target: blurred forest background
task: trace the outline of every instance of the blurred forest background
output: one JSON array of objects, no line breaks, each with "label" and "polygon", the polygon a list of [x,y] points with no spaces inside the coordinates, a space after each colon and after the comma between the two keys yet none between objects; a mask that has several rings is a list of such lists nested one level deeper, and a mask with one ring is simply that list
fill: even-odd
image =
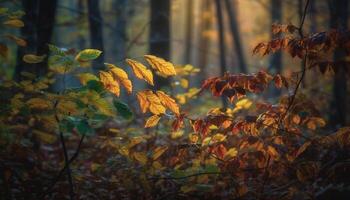
[{"label": "blurred forest background", "polygon": [[[104,62],[113,63],[123,67],[125,58],[137,58],[145,54],[152,54],[167,59],[179,65],[190,64],[201,69],[199,76],[191,77],[190,86],[197,86],[206,78],[222,74],[226,71],[247,73],[256,71],[262,68],[274,73],[281,73],[290,77],[292,71],[297,71],[301,69],[301,62],[279,52],[269,56],[261,57],[252,55],[253,48],[260,42],[272,39],[271,27],[272,23],[283,24],[298,24],[302,16],[305,2],[301,0],[158,0],[54,0],[50,1],[30,0],[8,4],[10,7],[17,6],[26,13],[23,18],[26,25],[18,32],[12,29],[14,35],[20,35],[28,43],[17,48],[14,43],[9,49],[9,57],[1,59],[1,71],[2,79],[11,77],[20,78],[19,73],[25,69],[40,75],[46,73],[48,68],[45,62],[38,65],[32,65],[24,63],[21,58],[27,53],[48,54],[48,48],[46,44],[51,43],[61,47],[74,48],[78,49],[91,48],[102,50],[103,54],[96,62],[96,68],[102,66]],[[317,0],[310,2],[309,10],[305,20],[304,31],[308,34],[324,31],[332,27],[338,27],[339,23],[345,30],[348,23],[348,1]],[[321,92],[326,100],[331,100],[333,83],[331,79],[319,81],[315,73],[308,73],[303,83],[311,91]],[[343,105],[338,121],[345,125],[344,113],[350,110],[345,105],[346,88],[342,87],[337,102]],[[78,85],[79,81],[71,76],[66,78],[68,87]],[[56,90],[60,90],[59,80],[55,86]],[[347,85],[344,76],[341,85]]]}]

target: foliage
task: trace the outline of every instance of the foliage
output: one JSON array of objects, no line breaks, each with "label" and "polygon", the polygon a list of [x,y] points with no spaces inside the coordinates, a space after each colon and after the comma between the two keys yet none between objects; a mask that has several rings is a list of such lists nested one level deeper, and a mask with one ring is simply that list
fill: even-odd
[{"label": "foliage", "polygon": [[[121,67],[105,62],[106,68],[97,75],[78,70],[91,67],[91,62],[99,57],[102,52],[96,49],[87,49],[80,51],[49,45],[51,55],[24,55],[23,60],[29,63],[40,63],[48,56],[50,72],[42,78],[23,71],[21,81],[5,80],[1,83],[0,134],[2,183],[15,189],[2,188],[2,193],[10,192],[17,198],[39,199],[48,197],[58,199],[67,198],[69,188],[74,189],[77,196],[82,199],[109,199],[113,198],[138,199],[178,198],[269,199],[327,199],[332,191],[349,194],[349,173],[350,127],[344,127],[331,134],[321,134],[326,123],[315,103],[304,95],[297,94],[299,80],[294,77],[287,77],[262,71],[250,74],[227,74],[205,80],[200,88],[191,88],[189,80],[200,70],[190,65],[178,66],[153,55],[143,56],[149,67],[134,59],[125,59],[133,73],[129,74]],[[322,71],[324,61],[336,71],[338,61],[328,61],[325,57],[340,48],[348,50],[349,32],[335,30],[303,37],[292,35],[299,29],[292,25],[273,25],[273,32],[286,34],[281,38],[258,45],[253,52],[265,55],[284,49],[293,57],[304,58],[308,69],[318,65]],[[208,90],[215,99],[226,98],[232,103],[230,108],[217,107],[208,109],[205,115],[190,112],[191,100],[200,96]],[[153,87],[154,75],[173,78],[173,87],[182,92],[177,94],[163,90],[145,89],[134,91],[133,75]],[[279,89],[295,89],[292,95],[282,96],[276,104],[258,101],[254,96],[262,93],[268,89],[272,82]],[[65,76],[72,73],[80,80],[81,86],[74,88],[65,88],[65,78],[62,79],[63,90],[59,93],[52,92],[51,88],[57,75]],[[138,108],[132,109],[133,104],[123,102],[121,90],[125,90],[128,97],[138,102]],[[2,23],[7,26],[18,27],[22,25],[16,17]],[[74,187],[67,185],[62,173],[72,175]],[[5,55],[6,46],[1,45],[1,55]],[[20,45],[24,43],[21,39],[14,39]],[[0,14],[7,13],[5,9],[0,9]],[[62,149],[66,155],[60,156]]]}]

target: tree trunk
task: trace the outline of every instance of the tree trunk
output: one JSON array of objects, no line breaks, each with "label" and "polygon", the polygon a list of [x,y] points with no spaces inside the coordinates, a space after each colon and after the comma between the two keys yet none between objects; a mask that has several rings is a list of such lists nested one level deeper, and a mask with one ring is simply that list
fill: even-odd
[{"label": "tree trunk", "polygon": [[22,59],[25,54],[29,54],[46,55],[49,53],[47,44],[50,43],[53,31],[54,26],[56,9],[57,5],[57,0],[45,1],[47,0],[22,0],[23,8],[26,14],[23,19],[25,26],[21,28],[21,33],[22,37],[27,41],[27,47],[18,47],[17,54],[17,62],[14,76],[15,80],[21,80],[21,72],[26,71],[34,74],[38,76],[42,76],[46,74],[48,70],[47,62],[47,58],[42,62],[37,64],[33,64],[25,63]]},{"label": "tree trunk", "polygon": [[[167,60],[171,59],[170,58],[170,0],[150,0],[150,6],[151,10],[150,15],[150,27],[149,40],[150,44],[149,49],[149,53]],[[164,86],[169,86],[170,82],[168,79],[163,78],[159,76],[155,76],[155,88],[158,89]]]},{"label": "tree trunk", "polygon": [[[88,12],[89,18],[88,16],[89,22],[90,38],[90,42],[91,48],[97,49],[102,51],[103,52],[104,51],[103,38],[103,30],[102,28],[103,20],[100,13],[99,5],[99,1],[97,0],[88,0]],[[95,73],[105,68],[103,62],[104,64],[104,53],[102,53],[93,63],[93,69]]]},{"label": "tree trunk", "polygon": [[[330,124],[333,128],[337,128],[337,126],[343,126],[346,124],[347,104],[347,84],[346,69],[346,65],[338,65],[336,67],[333,84],[333,99],[331,103]],[[330,20],[330,28],[336,28],[344,30],[348,29],[347,28],[348,14],[348,0],[329,0]],[[344,59],[346,57],[346,53],[342,50],[336,50],[334,56],[334,60],[337,61]]]},{"label": "tree trunk", "polygon": [[37,64],[38,70],[40,75],[45,75],[48,71],[48,56],[49,52],[48,43],[50,43],[52,36],[54,28],[55,22],[55,16],[56,12],[57,0],[49,0],[51,1],[44,0],[40,0],[39,3],[39,14],[37,23],[37,54],[40,55],[47,55],[46,59],[42,62]]},{"label": "tree trunk", "polygon": [[[271,0],[271,24],[276,23],[282,23],[282,1],[280,0]],[[272,55],[270,59],[270,64],[269,69],[271,73],[273,73],[280,74],[282,71],[282,52],[280,51],[278,51],[273,54]],[[279,89],[277,89],[273,88],[270,93],[273,97],[279,96],[281,92]],[[272,40],[275,36],[276,38],[280,37],[280,34],[274,35],[271,32],[271,36]]]},{"label": "tree trunk", "polygon": [[[226,57],[225,48],[224,27],[223,15],[222,10],[221,0],[216,0],[215,2],[216,8],[217,22],[218,26],[219,40],[219,49],[220,69],[221,75],[223,75],[227,72],[226,63],[225,55]],[[222,98],[223,108],[227,108],[227,99],[224,97]]]},{"label": "tree trunk", "polygon": [[199,79],[203,79],[199,81],[201,81],[207,77],[206,69],[208,60],[209,40],[207,36],[203,33],[207,32],[210,29],[211,25],[211,20],[209,14],[211,11],[211,5],[212,5],[210,0],[201,0],[201,6],[200,29],[198,43],[199,47],[198,58],[198,66],[201,70]]},{"label": "tree trunk", "polygon": [[227,12],[229,17],[230,25],[231,32],[233,40],[233,45],[235,49],[238,61],[239,61],[239,68],[240,72],[245,73],[249,72],[248,71],[246,67],[246,63],[244,55],[244,52],[242,48],[240,35],[239,26],[238,21],[237,23],[236,13],[235,2],[233,2],[230,0],[225,0]]},{"label": "tree trunk", "polygon": [[113,36],[111,37],[115,39],[112,45],[111,50],[115,58],[116,62],[118,62],[126,58],[126,45],[127,35],[126,31],[127,23],[127,0],[114,0],[114,7],[116,14],[116,16],[115,31],[112,32]]},{"label": "tree trunk", "polygon": [[185,64],[187,64],[191,63],[192,51],[191,46],[192,48],[192,42],[193,24],[193,1],[195,0],[187,0],[188,2],[187,7],[186,23],[186,33],[185,38],[186,36],[185,49],[185,54],[184,56]]}]

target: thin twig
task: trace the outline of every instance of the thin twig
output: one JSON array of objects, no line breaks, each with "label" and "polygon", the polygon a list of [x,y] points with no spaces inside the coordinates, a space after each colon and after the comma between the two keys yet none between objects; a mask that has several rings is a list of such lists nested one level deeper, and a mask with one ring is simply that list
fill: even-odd
[{"label": "thin twig", "polygon": [[[282,120],[288,113],[293,105],[299,88],[305,76],[306,72],[306,65],[308,53],[307,48],[306,51],[302,61],[302,73],[300,78],[297,83],[289,102],[288,106],[284,114],[282,115],[281,116],[278,123],[280,125]],[[302,17],[301,20],[300,25],[298,29],[299,34],[300,38],[303,38],[304,36],[303,31],[303,27],[305,20],[309,3],[310,0],[307,0],[306,4],[304,8],[304,12]]]},{"label": "thin twig", "polygon": [[[45,191],[41,197],[43,198],[51,192],[54,187],[60,179],[65,171],[66,171],[66,165],[64,165],[64,166],[60,171],[56,177],[55,177],[53,182],[52,183]],[[81,138],[74,154],[69,160],[69,165],[77,158],[80,152],[82,143],[83,143],[85,136],[84,134]]]}]

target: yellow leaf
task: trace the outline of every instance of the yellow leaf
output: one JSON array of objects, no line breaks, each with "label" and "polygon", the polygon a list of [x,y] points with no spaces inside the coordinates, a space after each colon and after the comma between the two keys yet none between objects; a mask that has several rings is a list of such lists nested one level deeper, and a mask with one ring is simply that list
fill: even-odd
[{"label": "yellow leaf", "polygon": [[175,131],[171,133],[171,138],[174,139],[181,137],[184,133],[184,131],[182,130],[178,130],[180,131]]},{"label": "yellow leaf", "polygon": [[141,163],[141,164],[145,165],[147,162],[147,157],[145,153],[143,152],[135,152],[133,155],[135,159]]},{"label": "yellow leaf", "polygon": [[126,89],[129,94],[132,92],[132,84],[128,77],[127,73],[122,69],[115,66],[113,64],[105,63],[106,66],[108,66],[111,73],[117,81],[119,81]]},{"label": "yellow leaf", "polygon": [[112,74],[108,73],[109,72],[100,71],[100,79],[105,88],[112,93],[119,97],[120,93],[120,87],[118,82],[114,80]]},{"label": "yellow leaf", "polygon": [[43,131],[36,130],[32,130],[32,132],[38,139],[47,144],[51,144],[55,142],[57,138],[55,135],[43,132]]},{"label": "yellow leaf", "polygon": [[143,91],[137,92],[137,97],[142,113],[145,113],[148,109],[150,105],[150,104],[147,99],[146,93]]},{"label": "yellow leaf", "polygon": [[157,91],[156,93],[160,100],[162,104],[176,114],[180,114],[179,108],[174,99],[173,99],[163,92],[161,91]]},{"label": "yellow leaf", "polygon": [[83,73],[76,75],[77,76],[79,80],[82,85],[86,85],[87,83],[88,82],[92,80],[96,80],[97,82],[98,78],[98,76],[97,78],[94,74],[88,73]]},{"label": "yellow leaf", "polygon": [[146,140],[143,139],[145,138],[139,137],[141,136],[138,136],[131,138],[129,144],[128,143],[128,148],[131,148],[136,145]]},{"label": "yellow leaf", "polygon": [[221,142],[225,140],[226,138],[226,136],[220,133],[216,134],[212,137],[213,142]]},{"label": "yellow leaf", "polygon": [[17,28],[20,28],[24,26],[24,25],[23,21],[22,21],[18,19],[12,19],[8,20],[2,23],[5,25]]},{"label": "yellow leaf", "polygon": [[157,147],[153,152],[152,158],[153,160],[157,160],[168,148],[167,146],[160,146],[162,147]]},{"label": "yellow leaf", "polygon": [[157,115],[165,113],[165,108],[162,104],[158,96],[154,94],[151,90],[146,90],[138,92],[137,91],[137,96],[142,112],[144,113],[149,109],[151,113]]},{"label": "yellow leaf", "polygon": [[199,138],[200,137],[196,134],[193,133],[189,134],[189,139],[191,142],[192,143],[197,143],[197,142]]},{"label": "yellow leaf", "polygon": [[153,80],[153,75],[151,71],[152,70],[146,69],[148,68],[141,63],[131,59],[126,59],[126,61],[132,69],[136,77],[142,80],[144,80],[148,83],[153,86],[154,85]]},{"label": "yellow leaf", "polygon": [[156,161],[152,163],[152,167],[158,170],[162,169],[163,167],[159,161]]},{"label": "yellow leaf", "polygon": [[189,81],[186,79],[182,78],[180,81],[180,85],[184,88],[188,88],[189,84]]},{"label": "yellow leaf", "polygon": [[23,61],[29,63],[33,64],[42,62],[45,59],[46,55],[39,56],[31,54],[28,54],[23,56]]},{"label": "yellow leaf", "polygon": [[102,52],[102,51],[95,49],[85,49],[81,51],[80,51],[76,57],[75,58],[78,62],[82,62],[82,63],[86,62],[91,61],[99,57]]},{"label": "yellow leaf", "polygon": [[31,98],[33,99],[29,99],[26,103],[29,107],[29,108],[34,109],[49,109],[53,107],[53,106],[52,102],[45,99],[37,98]]},{"label": "yellow leaf", "polygon": [[146,120],[145,127],[146,128],[153,127],[157,125],[160,119],[160,116],[156,115],[154,115],[150,117]]},{"label": "yellow leaf", "polygon": [[236,107],[243,109],[247,109],[251,107],[250,106],[254,103],[253,102],[246,98],[240,100],[236,103]]},{"label": "yellow leaf", "polygon": [[238,152],[236,148],[231,148],[226,152],[224,157],[227,158],[232,158],[237,156]]},{"label": "yellow leaf", "polygon": [[202,146],[206,146],[210,144],[212,140],[212,138],[210,137],[206,137],[202,142]]},{"label": "yellow leaf", "polygon": [[157,70],[160,74],[161,75],[165,77],[169,76],[176,75],[176,72],[173,64],[164,60],[164,59],[151,55],[146,55],[144,56],[148,63],[150,64],[152,68]]},{"label": "yellow leaf", "polygon": [[119,149],[118,148],[118,152],[122,155],[125,156],[129,156],[129,151],[127,147],[123,146]]},{"label": "yellow leaf", "polygon": [[64,114],[69,114],[73,115],[77,113],[78,111],[77,107],[75,103],[71,101],[63,100],[65,101],[59,101],[59,103],[57,105],[57,109],[59,113]]}]

